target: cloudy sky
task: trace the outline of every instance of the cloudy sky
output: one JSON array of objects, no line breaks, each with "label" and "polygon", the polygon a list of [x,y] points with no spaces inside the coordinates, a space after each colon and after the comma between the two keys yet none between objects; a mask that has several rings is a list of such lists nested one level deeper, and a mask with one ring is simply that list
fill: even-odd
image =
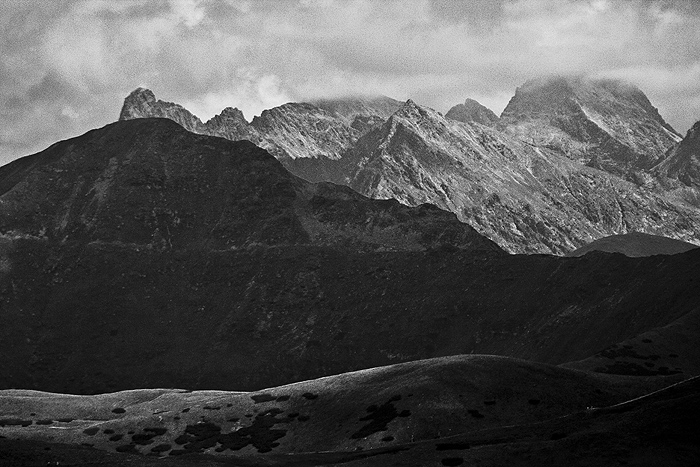
[{"label": "cloudy sky", "polygon": [[138,85],[152,89],[158,98],[182,104],[206,121],[226,106],[239,107],[249,120],[262,110],[285,102],[357,93],[383,94],[402,100],[409,98],[443,112],[470,96],[500,113],[518,86],[530,78],[548,74],[582,74],[624,78],[638,85],[676,129],[683,133],[700,117],[700,1],[696,0],[194,0],[3,0],[0,4],[0,164],[43,149],[55,141],[78,135],[116,120],[124,97]]}]

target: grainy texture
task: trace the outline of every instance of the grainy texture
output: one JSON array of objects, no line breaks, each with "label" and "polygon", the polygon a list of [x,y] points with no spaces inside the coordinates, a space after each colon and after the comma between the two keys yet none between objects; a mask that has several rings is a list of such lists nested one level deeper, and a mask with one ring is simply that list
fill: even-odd
[{"label": "grainy texture", "polygon": [[167,119],[139,120],[117,122],[0,169],[0,225],[3,235],[0,245],[0,297],[4,320],[0,332],[2,386],[79,393],[90,393],[142,387],[257,389],[356,369],[429,357],[467,353],[501,354],[557,364],[583,359],[612,345],[678,319],[698,306],[697,250],[680,255],[637,259],[599,253],[577,258],[508,255],[451,214],[429,206],[410,208],[393,201],[370,200],[341,185],[307,183],[289,174],[272,156],[251,144],[189,133]]},{"label": "grainy texture", "polygon": [[[448,118],[411,101],[401,104],[388,98],[324,100],[309,104],[287,104],[266,111],[245,127],[238,118],[211,126],[216,117],[205,124],[190,124],[191,114],[178,106],[155,100],[149,90],[138,90],[126,99],[121,117],[177,115],[173,118],[195,132],[247,139],[269,150],[294,174],[311,181],[327,181],[344,184],[371,198],[394,198],[409,206],[428,202],[453,213],[510,252],[565,254],[601,237],[637,231],[700,243],[700,198],[697,191],[652,169],[680,139],[640,90],[620,82],[559,78],[529,82],[518,90],[500,120],[470,100],[448,112]],[[670,165],[688,168],[671,170],[672,176],[688,179],[692,172],[692,159],[685,148],[668,160],[685,160]]]},{"label": "grainy texture", "polygon": [[451,108],[445,115],[444,117],[466,123],[477,123],[488,126],[493,126],[499,121],[499,117],[489,109],[472,99],[466,99],[463,104],[459,104]]}]

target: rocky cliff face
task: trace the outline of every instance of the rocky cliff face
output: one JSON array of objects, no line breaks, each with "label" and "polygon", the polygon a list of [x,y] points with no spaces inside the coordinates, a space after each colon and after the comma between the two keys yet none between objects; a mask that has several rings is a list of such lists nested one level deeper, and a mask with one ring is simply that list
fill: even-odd
[{"label": "rocky cliff face", "polygon": [[189,131],[199,133],[206,131],[205,127],[201,120],[186,109],[178,104],[157,100],[153,92],[144,88],[138,88],[126,97],[120,113],[119,120],[127,120],[139,118],[166,118],[176,122]]},{"label": "rocky cliff face", "polygon": [[[176,387],[241,390],[266,387],[364,368],[430,357],[474,353],[505,355],[557,364],[581,359],[638,334],[673,323],[698,307],[697,271],[700,249],[668,257],[633,258],[599,253],[577,258],[507,254],[449,213],[426,204],[411,208],[392,200],[371,200],[343,186],[326,183],[311,184],[290,174],[272,155],[250,143],[194,134],[166,119],[137,119],[111,124],[0,168],[0,354],[0,388],[18,387],[86,394],[138,387]],[[548,170],[546,152],[513,152],[493,129],[444,119],[435,112],[408,102],[379,128],[360,139],[370,157],[358,160],[369,175],[382,158],[388,162],[368,188],[384,187],[395,196],[420,204],[420,196],[445,194],[445,202],[491,203],[489,218],[503,216],[524,232],[535,215],[516,217],[541,206],[518,204],[547,192],[530,185],[547,179],[577,187],[564,193],[552,191],[550,204],[576,204],[576,196],[595,198],[610,175],[585,167],[582,176],[564,176],[579,167],[572,160]],[[612,187],[623,206],[632,206],[638,193]],[[653,371],[680,374],[689,370],[678,365],[666,371],[653,365]],[[672,212],[658,211],[672,225]],[[502,188],[502,201],[490,192]],[[451,193],[447,182],[463,191]]]},{"label": "rocky cliff face", "polygon": [[688,132],[684,139],[670,150],[667,157],[658,165],[654,169],[655,174],[665,178],[676,180],[688,187],[700,190],[700,122],[699,120]]},{"label": "rocky cliff face", "polygon": [[332,115],[342,119],[347,123],[351,125],[359,117],[369,118],[374,117],[384,120],[401,107],[401,102],[385,96],[373,97],[359,96],[357,97],[352,97],[333,99],[323,99],[312,101],[312,104],[328,112]]},{"label": "rocky cliff face", "polygon": [[555,77],[529,81],[519,88],[501,115],[501,128],[532,144],[554,150],[577,162],[601,169],[625,178],[634,179],[637,172],[648,170],[663,160],[667,150],[680,140],[680,136],[663,119],[641,91],[630,84],[611,80],[595,80],[584,78]]},{"label": "rocky cliff face", "polygon": [[[317,101],[313,104],[292,103],[268,110],[248,124],[237,110],[229,109],[203,125],[189,124],[196,132],[236,139],[247,139],[271,152],[291,172],[310,181],[327,181],[348,185],[365,196],[396,199],[410,206],[428,202],[452,212],[509,251],[564,254],[601,237],[633,231],[640,231],[697,243],[700,239],[700,196],[692,187],[668,191],[660,180],[675,176],[689,181],[693,176],[693,136],[665,162],[667,149],[680,140],[640,90],[623,83],[572,78],[556,78],[530,82],[519,88],[498,122],[477,103],[470,101],[451,110],[446,118],[411,101],[401,105],[389,98],[360,98]],[[172,115],[181,107],[157,102],[150,91],[141,90],[128,97],[122,115],[127,117],[164,113],[164,105]],[[189,121],[189,111],[178,119]]]},{"label": "rocky cliff face", "polygon": [[248,123],[240,110],[229,107],[205,123],[179,105],[158,100],[150,90],[139,87],[125,99],[119,120],[154,117],[168,118],[178,123],[188,130],[196,133],[222,137],[232,140],[249,140],[269,151],[284,163],[300,158],[337,160],[356,141],[359,136],[375,125],[380,124],[402,104],[388,97],[363,97],[319,100],[312,103],[290,103],[264,111]]},{"label": "rocky cliff face", "polygon": [[383,125],[360,139],[347,159],[354,160],[358,170],[348,183],[354,189],[375,198],[393,198],[410,205],[428,202],[456,213],[458,217],[511,252],[564,253],[598,237],[635,230],[644,230],[696,241],[700,238],[700,212],[602,171],[585,166],[560,156],[554,151],[529,145],[498,131],[476,124],[466,124],[446,119],[436,112],[409,101]]},{"label": "rocky cliff face", "polygon": [[466,123],[476,122],[488,126],[494,126],[499,120],[498,116],[489,109],[472,99],[466,99],[463,104],[459,104],[451,108],[445,115],[444,117]]},{"label": "rocky cliff face", "polygon": [[272,109],[263,111],[260,117],[255,117],[251,125],[261,138],[261,146],[268,150],[278,159],[319,158],[334,160],[340,159],[342,155],[357,139],[359,132],[340,119],[320,108],[310,104],[300,103],[289,103]]},{"label": "rocky cliff face", "polygon": [[195,132],[198,133],[222,137],[234,141],[240,140],[259,141],[260,139],[255,130],[245,119],[243,114],[239,109],[235,108],[227,107],[219,114],[209,120]]}]

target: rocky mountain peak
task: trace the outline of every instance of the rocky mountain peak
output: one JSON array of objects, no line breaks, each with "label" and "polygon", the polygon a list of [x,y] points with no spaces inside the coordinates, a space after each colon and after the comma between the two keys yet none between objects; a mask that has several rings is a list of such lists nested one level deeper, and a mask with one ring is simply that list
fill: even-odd
[{"label": "rocky mountain peak", "polygon": [[130,93],[125,99],[120,115],[119,120],[126,120],[134,118],[141,118],[141,114],[152,106],[156,104],[156,99],[154,93],[147,88],[139,87]]},{"label": "rocky mountain peak", "polygon": [[499,120],[498,116],[492,111],[475,100],[467,98],[463,104],[459,104],[451,108],[445,115],[446,118],[459,121],[466,123],[476,122],[488,126],[494,126]]},{"label": "rocky mountain peak", "polygon": [[673,128],[665,122],[641,90],[632,84],[617,80],[557,76],[532,80],[519,87],[502,114],[500,127],[533,144],[553,149],[572,159],[632,180],[635,173],[649,169],[664,159],[665,152],[681,139]]},{"label": "rocky mountain peak", "polygon": [[[602,236],[636,230],[693,241],[698,239],[697,213],[603,171],[593,169],[562,156],[560,147],[528,144],[495,128],[450,120],[435,111],[409,100],[379,129],[360,138],[352,151],[358,169],[347,184],[359,192],[375,198],[393,198],[411,206],[427,202],[451,211],[511,252],[564,253]],[[549,96],[551,100],[579,105],[568,80],[559,80],[556,85],[561,92],[559,96]],[[548,123],[536,121],[528,129],[561,136],[573,142],[572,137]],[[586,139],[578,142],[585,147]]]},{"label": "rocky mountain peak", "polygon": [[244,116],[244,115],[240,109],[231,107],[225,107],[219,115],[222,117],[239,120],[247,121]]},{"label": "rocky mountain peak", "polygon": [[257,135],[254,129],[246,120],[243,114],[238,108],[226,107],[221,113],[215,116],[204,124],[200,132],[206,134],[222,137],[232,140],[239,140],[244,139],[256,142],[258,141]]},{"label": "rocky mountain peak", "polygon": [[[389,144],[392,140],[395,144],[399,140],[406,138],[411,140],[401,144],[405,147],[413,149],[415,145],[422,145],[422,140],[432,140],[441,136],[446,136],[447,126],[447,122],[441,114],[430,108],[419,105],[411,99],[408,99],[395,113],[390,116],[381,128],[379,137],[385,141],[383,144]],[[368,135],[371,139],[375,136]]]},{"label": "rocky mountain peak", "polygon": [[189,131],[203,133],[203,124],[200,119],[183,107],[177,104],[160,100],[156,100],[154,93],[150,90],[145,88],[139,87],[130,94],[125,100],[121,110],[119,120],[129,120],[137,118],[149,118],[153,117],[166,118],[170,119],[178,123]]},{"label": "rocky mountain peak", "polygon": [[127,100],[142,101],[151,102],[155,102],[156,100],[154,93],[150,89],[142,87],[138,87],[128,95]]},{"label": "rocky mountain peak", "polygon": [[263,125],[268,122],[277,118],[298,116],[304,114],[314,113],[321,114],[325,113],[325,111],[309,103],[301,103],[291,102],[269,109],[263,110],[260,116],[253,117],[251,124],[258,127]]},{"label": "rocky mountain peak", "polygon": [[557,76],[531,80],[516,89],[516,93],[502,113],[501,118],[512,120],[531,119],[541,117],[562,117],[579,112],[592,111],[600,115],[586,115],[595,123],[600,125],[607,122],[594,120],[594,117],[624,117],[636,120],[652,121],[672,135],[679,136],[677,132],[665,121],[643,92],[633,84],[622,80],[604,79],[594,79],[580,76],[572,77]]},{"label": "rocky mountain peak", "polygon": [[426,107],[421,106],[411,99],[408,99],[392,116],[392,118],[401,118],[405,119],[420,118],[430,118],[437,115],[435,111]]}]

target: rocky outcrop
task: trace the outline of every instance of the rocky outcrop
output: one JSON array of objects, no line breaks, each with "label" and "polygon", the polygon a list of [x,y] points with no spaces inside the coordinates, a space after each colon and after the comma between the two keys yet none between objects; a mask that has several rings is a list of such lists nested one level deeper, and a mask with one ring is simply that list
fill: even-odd
[{"label": "rocky outcrop", "polygon": [[377,97],[359,97],[319,100],[312,103],[289,103],[265,111],[248,123],[239,109],[228,107],[205,123],[179,105],[158,100],[150,90],[139,87],[125,99],[119,120],[154,117],[168,118],[178,123],[188,130],[196,133],[222,137],[232,140],[249,140],[269,151],[284,163],[299,158],[338,160],[358,137],[372,127],[381,123],[399,107],[401,103],[385,96]]},{"label": "rocky outcrop", "polygon": [[501,128],[531,144],[556,151],[575,161],[633,180],[640,177],[635,173],[648,170],[663,160],[667,150],[679,141],[680,137],[670,125],[665,122],[642,91],[630,84],[612,80],[595,80],[582,77],[554,77],[529,81],[519,88],[501,115]]},{"label": "rocky outcrop", "polygon": [[201,133],[206,131],[206,127],[201,120],[186,109],[178,104],[157,100],[154,94],[151,90],[143,88],[137,88],[125,98],[119,118],[119,120],[127,120],[139,118],[166,118],[176,122],[189,131],[197,133]]},{"label": "rocky outcrop", "polygon": [[489,109],[472,99],[466,99],[463,104],[459,104],[451,108],[445,115],[445,117],[451,119],[467,123],[473,122],[488,126],[493,126],[498,123],[499,120],[498,116]]},{"label": "rocky outcrop", "polygon": [[254,128],[246,121],[242,112],[236,108],[227,107],[219,114],[209,120],[195,132],[198,133],[222,137],[234,141],[240,140],[259,141],[259,138]]}]

